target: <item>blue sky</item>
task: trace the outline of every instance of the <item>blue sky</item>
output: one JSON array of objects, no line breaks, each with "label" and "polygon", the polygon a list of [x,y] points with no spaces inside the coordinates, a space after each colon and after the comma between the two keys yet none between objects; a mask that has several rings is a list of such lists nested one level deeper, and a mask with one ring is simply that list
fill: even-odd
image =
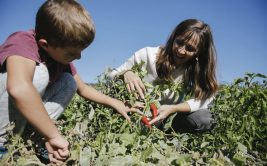
[{"label": "blue sky", "polygon": [[[247,72],[261,73],[267,75],[267,1],[263,0],[222,0],[218,1],[210,0],[111,0],[80,0],[79,2],[84,5],[91,15],[94,21],[96,28],[96,37],[93,43],[88,48],[83,51],[81,59],[74,62],[80,75],[85,82],[97,82],[97,76],[104,72],[109,67],[113,68],[117,67],[125,61],[136,51],[147,46],[156,46],[164,44],[175,26],[184,19],[193,18],[201,19],[210,25],[212,29],[214,40],[218,55],[218,63],[217,74],[219,82],[232,82],[234,78],[242,77]],[[3,43],[10,33],[20,30],[27,30],[34,27],[35,15],[38,9],[45,0],[0,0],[0,16],[1,24],[0,43]]]}]

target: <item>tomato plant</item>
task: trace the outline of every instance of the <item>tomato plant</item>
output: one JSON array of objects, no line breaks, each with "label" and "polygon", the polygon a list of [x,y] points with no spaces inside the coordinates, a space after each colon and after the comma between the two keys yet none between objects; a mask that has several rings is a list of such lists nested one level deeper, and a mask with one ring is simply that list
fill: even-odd
[{"label": "tomato plant", "polygon": [[[66,161],[66,165],[267,165],[267,85],[266,76],[260,74],[248,73],[242,78],[238,78],[230,84],[222,84],[211,109],[217,116],[217,124],[212,131],[199,134],[179,133],[174,132],[168,133],[164,132],[166,129],[171,130],[170,124],[171,120],[165,124],[164,129],[160,130],[153,125],[150,130],[141,123],[142,117],[136,114],[130,114],[132,123],[129,123],[121,116],[113,110],[102,105],[87,101],[75,95],[72,101],[61,118],[56,122],[58,127],[64,136],[68,139],[71,144],[71,157]],[[42,165],[41,161],[36,157],[34,149],[34,132],[23,133],[23,137],[18,137],[10,132],[8,146],[9,152],[7,156],[0,161],[0,165]],[[93,86],[105,94],[132,104],[137,100],[134,95],[127,92],[125,85],[119,76],[110,81],[104,73],[99,78],[99,82]],[[175,90],[178,97],[183,87],[181,84],[170,84],[152,85],[145,83],[150,93],[146,94],[144,112],[146,116],[151,117],[151,113],[150,109],[157,110],[149,104],[155,102],[157,98],[163,95],[164,89],[170,89]],[[140,66],[134,69],[141,77],[146,73],[138,70]],[[152,115],[157,114],[155,111]]]}]

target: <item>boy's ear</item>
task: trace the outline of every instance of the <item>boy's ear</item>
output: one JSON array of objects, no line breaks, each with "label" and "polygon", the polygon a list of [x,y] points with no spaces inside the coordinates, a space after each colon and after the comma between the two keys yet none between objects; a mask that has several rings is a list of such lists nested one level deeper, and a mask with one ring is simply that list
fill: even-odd
[{"label": "boy's ear", "polygon": [[41,46],[45,51],[48,47],[48,43],[47,40],[43,39],[40,39],[38,42],[39,46]]}]

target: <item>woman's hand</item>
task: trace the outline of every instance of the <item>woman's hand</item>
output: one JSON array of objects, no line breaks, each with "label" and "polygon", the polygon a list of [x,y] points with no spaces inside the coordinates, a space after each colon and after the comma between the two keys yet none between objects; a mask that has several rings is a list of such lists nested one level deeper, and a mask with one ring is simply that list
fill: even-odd
[{"label": "woman's hand", "polygon": [[[130,93],[134,91],[137,91],[139,95],[143,100],[144,98],[144,94],[146,90],[144,85],[139,76],[135,74],[135,73],[131,71],[128,71],[124,73],[123,78],[124,76],[124,81],[126,84],[127,89]],[[137,99],[138,97],[138,96],[135,92],[134,94]]]},{"label": "woman's hand", "polygon": [[61,163],[66,160],[69,156],[70,153],[68,147],[69,149],[69,142],[66,140],[60,135],[57,136],[57,137],[46,140],[48,141],[45,144],[46,148],[48,152],[48,155],[50,162],[55,163]]},{"label": "woman's hand", "polygon": [[184,102],[179,104],[173,105],[163,105],[159,107],[158,112],[158,116],[150,121],[150,124],[152,124],[160,120],[162,120],[166,118],[171,114],[177,112],[181,112],[188,113],[192,110],[191,109],[188,103],[186,102]]},{"label": "woman's hand", "polygon": [[175,112],[176,112],[176,108],[175,105],[163,105],[159,107],[158,112],[158,116],[151,120],[149,123],[152,124],[158,121],[162,120],[166,118],[171,114]]},{"label": "woman's hand", "polygon": [[141,115],[143,115],[143,113],[138,109],[143,108],[144,108],[144,103],[138,102],[137,102],[133,105],[134,106],[130,108],[125,104],[121,101],[116,99],[114,99],[112,107],[119,113],[128,121],[130,122],[130,119],[127,113],[130,112],[135,112]]}]

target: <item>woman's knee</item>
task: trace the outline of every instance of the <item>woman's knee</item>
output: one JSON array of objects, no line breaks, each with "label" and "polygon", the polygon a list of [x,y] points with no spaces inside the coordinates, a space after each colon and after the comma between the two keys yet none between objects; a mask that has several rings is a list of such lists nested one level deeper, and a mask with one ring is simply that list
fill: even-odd
[{"label": "woman's knee", "polygon": [[172,126],[175,131],[184,133],[185,132],[193,133],[200,132],[208,131],[212,129],[214,127],[215,123],[215,118],[214,114],[207,109],[203,110],[199,110],[195,112],[189,113],[179,113],[174,117],[173,121]]},{"label": "woman's knee", "polygon": [[215,123],[215,116],[210,110],[206,109],[204,110],[199,110],[195,112],[188,115],[187,120],[192,124],[195,126],[194,131],[197,132],[202,132],[211,130],[214,127]]}]

